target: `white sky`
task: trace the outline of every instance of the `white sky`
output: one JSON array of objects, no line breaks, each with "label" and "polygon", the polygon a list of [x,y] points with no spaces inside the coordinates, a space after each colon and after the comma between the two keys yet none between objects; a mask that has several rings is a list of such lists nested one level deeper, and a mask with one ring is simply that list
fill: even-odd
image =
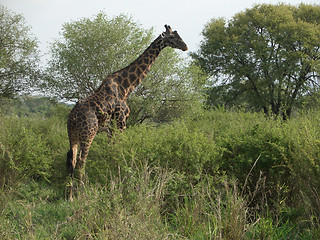
[{"label": "white sky", "polygon": [[84,17],[91,17],[102,11],[110,17],[116,16],[122,13],[131,15],[135,21],[141,23],[144,28],[155,27],[155,35],[160,34],[164,29],[164,24],[171,25],[172,29],[177,30],[188,46],[190,51],[197,51],[201,38],[201,32],[208,21],[212,18],[223,17],[229,19],[235,14],[260,3],[269,3],[276,4],[280,2],[296,5],[300,3],[319,4],[320,0],[215,0],[160,0],[156,1],[152,0],[0,0],[0,3],[12,11],[23,14],[28,25],[32,27],[31,31],[40,42],[40,49],[43,55],[47,52],[49,44],[55,38],[59,37],[59,32],[64,23]]}]

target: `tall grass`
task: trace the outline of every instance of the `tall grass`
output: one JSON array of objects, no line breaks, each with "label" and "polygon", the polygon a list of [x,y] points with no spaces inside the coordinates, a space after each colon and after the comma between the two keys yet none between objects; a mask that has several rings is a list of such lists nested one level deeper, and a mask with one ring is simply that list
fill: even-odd
[{"label": "tall grass", "polygon": [[87,182],[82,189],[78,189],[75,201],[71,203],[65,199],[65,187],[66,181],[65,158],[68,147],[64,115],[54,114],[46,118],[40,117],[21,117],[0,115],[0,165],[1,183],[0,198],[0,239],[318,239],[320,235],[320,197],[319,169],[320,159],[320,112],[305,112],[286,122],[265,117],[264,114],[221,110],[205,111],[200,114],[159,126],[147,125],[132,126],[123,134],[117,134],[111,141],[106,134],[98,135],[92,145],[88,158],[86,170]]}]

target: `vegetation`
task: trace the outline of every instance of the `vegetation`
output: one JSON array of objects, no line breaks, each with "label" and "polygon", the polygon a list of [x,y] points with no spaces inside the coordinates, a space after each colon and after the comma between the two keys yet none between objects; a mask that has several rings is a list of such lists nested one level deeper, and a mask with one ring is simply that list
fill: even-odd
[{"label": "vegetation", "polygon": [[[197,56],[193,55],[199,62],[190,63],[169,49],[162,53],[149,76],[130,98],[131,115],[128,129],[122,134],[116,132],[111,139],[106,133],[100,133],[92,144],[87,161],[85,183],[76,190],[74,203],[67,200],[66,191],[70,180],[65,167],[68,144],[66,121],[71,106],[59,102],[62,98],[73,100],[85,95],[100,82],[103,76],[128,64],[148,45],[152,38],[152,30],[143,30],[129,17],[122,15],[109,20],[102,12],[91,19],[84,19],[64,25],[61,38],[52,44],[52,56],[46,74],[37,72],[43,76],[42,89],[47,91],[58,100],[43,97],[23,96],[24,90],[18,86],[33,86],[33,71],[11,78],[0,79],[0,87],[13,83],[10,94],[0,94],[0,239],[231,239],[320,239],[320,114],[318,106],[314,107],[319,101],[316,75],[319,71],[319,41],[313,41],[319,36],[318,6],[302,5],[295,7],[281,4],[276,5],[258,5],[235,16],[228,25],[222,20],[212,20],[204,29],[205,39]],[[216,69],[219,76],[227,77],[230,81],[209,90],[207,96],[203,95],[203,85],[210,86],[198,64],[210,74]],[[0,78],[8,67],[7,48],[0,49]],[[239,96],[240,107],[227,109],[217,105]],[[21,18],[1,6],[0,10],[6,14],[4,24],[14,16],[26,35]],[[232,56],[236,55],[248,63],[245,67],[238,65]],[[287,119],[293,106],[300,106],[293,118]],[[244,74],[249,68],[253,70],[251,83]],[[218,60],[216,65],[209,61],[209,57]],[[212,108],[203,108],[204,101]],[[127,43],[122,42],[124,31]],[[219,45],[210,44],[219,40]],[[209,51],[204,58],[204,49]],[[290,38],[284,37],[291,32]],[[279,21],[281,26],[277,31]]]},{"label": "vegetation", "polygon": [[204,40],[201,45],[199,51],[193,55],[203,69],[212,76],[213,84],[208,90],[209,96],[208,103],[212,105],[222,104],[229,105],[241,105],[250,109],[261,110],[268,114],[282,115],[284,119],[289,118],[296,103],[303,96],[317,92],[319,88],[320,30],[320,6],[301,4],[299,6],[262,4],[237,14],[228,22],[224,19],[213,19],[208,23],[203,31]]},{"label": "vegetation", "polygon": [[320,112],[309,112],[301,113],[295,118],[284,122],[265,117],[264,113],[252,113],[239,110],[228,111],[223,109],[207,111],[176,120],[169,124],[132,126],[123,134],[116,134],[111,141],[106,134],[100,133],[94,142],[89,155],[87,167],[87,182],[83,189],[78,189],[75,202],[67,202],[65,194],[67,178],[65,167],[65,160],[67,141],[65,121],[67,111],[66,107],[60,106],[45,117],[35,115],[30,117],[1,114],[0,153],[1,184],[0,223],[0,235],[1,239],[141,239],[316,239],[320,237],[319,216],[320,212],[319,201],[320,186],[319,179],[319,156],[320,152],[319,137]]},{"label": "vegetation", "polygon": [[51,59],[49,63],[49,71],[50,75],[47,81],[48,87],[51,93],[59,99],[70,100],[76,100],[85,97],[99,86],[101,82],[107,75],[124,67],[135,59],[136,56],[143,52],[147,45],[151,40],[151,30],[144,30],[135,22],[124,14],[110,20],[104,13],[100,13],[93,18],[85,18],[64,24],[62,29],[61,38],[57,39],[52,43],[51,50]]},{"label": "vegetation", "polygon": [[26,93],[30,92],[30,88],[35,89],[39,81],[39,53],[37,47],[37,40],[29,33],[30,29],[26,24],[22,15],[13,13],[8,10],[4,6],[0,5],[0,21],[1,25],[0,30],[0,97],[7,97],[11,98],[22,92]]}]

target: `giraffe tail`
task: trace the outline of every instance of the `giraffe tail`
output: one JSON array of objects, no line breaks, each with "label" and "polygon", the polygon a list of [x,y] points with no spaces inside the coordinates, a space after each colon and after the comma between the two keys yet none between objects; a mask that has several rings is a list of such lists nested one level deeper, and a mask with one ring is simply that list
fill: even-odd
[{"label": "giraffe tail", "polygon": [[73,163],[72,165],[73,159],[73,153],[72,149],[70,149],[67,154],[67,159],[66,163],[67,169],[70,174],[72,174],[74,169],[73,168]]}]

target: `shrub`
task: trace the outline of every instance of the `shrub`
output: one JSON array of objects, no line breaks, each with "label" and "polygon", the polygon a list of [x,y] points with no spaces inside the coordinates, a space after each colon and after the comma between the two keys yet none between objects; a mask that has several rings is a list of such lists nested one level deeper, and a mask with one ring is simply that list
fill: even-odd
[{"label": "shrub", "polygon": [[[182,122],[178,121],[172,124],[154,127],[138,125],[127,130],[125,134],[121,134],[114,145],[106,135],[102,135],[97,137],[95,142],[90,150],[90,156],[88,162],[88,174],[92,176],[103,175],[107,169],[113,169],[113,171],[118,171],[117,167],[129,162],[134,159],[133,164],[140,166],[146,160],[152,167],[165,167],[179,172],[195,182],[199,180],[202,173],[207,171],[216,172],[216,165],[215,161],[217,152],[214,142],[209,139],[200,131],[190,129]],[[94,174],[90,169],[94,169]]]},{"label": "shrub", "polygon": [[19,182],[29,178],[49,180],[55,173],[54,169],[59,165],[59,159],[61,156],[61,148],[65,148],[67,141],[65,127],[62,127],[60,122],[55,119],[50,120],[38,117],[31,118],[12,116],[1,116],[0,127],[2,130],[0,134],[0,147],[1,185]]},{"label": "shrub", "polygon": [[[0,206],[0,227],[7,230],[11,224],[13,231],[6,230],[0,231],[0,238],[22,238],[30,234],[38,234],[44,238],[51,236],[58,238],[131,238],[216,239],[288,238],[319,239],[319,195],[320,191],[319,172],[320,146],[319,141],[320,113],[316,112],[304,113],[288,121],[266,118],[263,114],[221,109],[188,116],[185,120],[177,120],[169,124],[155,125],[136,125],[131,127],[123,134],[117,133],[110,139],[103,133],[98,135],[92,145],[88,156],[86,173],[89,180],[83,189],[79,189],[78,194],[74,203],[65,202],[64,190],[66,177],[65,160],[68,147],[68,140],[66,132],[65,113],[57,110],[61,115],[53,113],[45,118],[36,116],[27,118],[21,117],[0,115],[0,161],[1,187],[5,182],[9,187],[18,182],[21,187],[11,188],[2,188]],[[50,227],[40,220],[46,214],[53,215],[45,219],[56,224]]]},{"label": "shrub", "polygon": [[286,129],[287,134],[290,135],[291,143],[289,147],[290,151],[290,159],[288,162],[288,167],[290,168],[292,185],[291,188],[295,190],[295,198],[296,208],[301,207],[313,223],[320,224],[320,143],[320,135],[319,131],[320,127],[320,112],[305,112],[299,115],[296,119],[291,120]]}]

